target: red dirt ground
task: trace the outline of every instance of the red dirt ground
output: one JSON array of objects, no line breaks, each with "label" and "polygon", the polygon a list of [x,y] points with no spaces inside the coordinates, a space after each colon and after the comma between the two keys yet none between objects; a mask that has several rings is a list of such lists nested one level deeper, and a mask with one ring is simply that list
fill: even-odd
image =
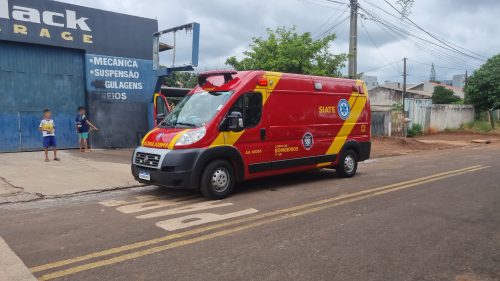
[{"label": "red dirt ground", "polygon": [[471,141],[474,140],[490,140],[494,146],[495,145],[500,144],[500,135],[488,135],[469,133],[442,133],[438,134],[433,134],[422,136],[415,138],[387,137],[372,137],[372,149],[371,158],[383,157],[408,154],[423,151],[427,151],[447,149],[473,145]]}]

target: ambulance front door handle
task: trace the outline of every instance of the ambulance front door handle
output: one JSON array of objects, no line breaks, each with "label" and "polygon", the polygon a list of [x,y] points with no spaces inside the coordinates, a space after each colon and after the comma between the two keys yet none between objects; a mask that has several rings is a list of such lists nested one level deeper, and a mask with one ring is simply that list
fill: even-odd
[{"label": "ambulance front door handle", "polygon": [[260,131],[260,136],[261,140],[265,140],[266,138],[266,130],[265,128],[261,128]]}]

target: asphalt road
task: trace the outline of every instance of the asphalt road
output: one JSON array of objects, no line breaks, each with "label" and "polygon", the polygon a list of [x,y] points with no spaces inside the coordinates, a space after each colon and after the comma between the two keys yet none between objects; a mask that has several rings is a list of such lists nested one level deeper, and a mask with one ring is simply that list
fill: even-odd
[{"label": "asphalt road", "polygon": [[242,184],[233,197],[220,201],[207,201],[197,194],[151,187],[76,197],[0,206],[0,235],[39,280],[309,280],[458,280],[462,281],[500,280],[500,146],[489,145],[438,151],[372,160],[362,164],[355,179],[338,179],[333,171],[296,174],[258,180]]}]

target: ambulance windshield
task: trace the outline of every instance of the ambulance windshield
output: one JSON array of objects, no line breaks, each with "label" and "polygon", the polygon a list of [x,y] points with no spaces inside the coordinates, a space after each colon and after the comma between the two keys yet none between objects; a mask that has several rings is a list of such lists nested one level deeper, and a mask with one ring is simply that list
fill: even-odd
[{"label": "ambulance windshield", "polygon": [[222,92],[205,92],[192,94],[185,97],[166,117],[160,125],[162,127],[199,127],[203,126],[214,117],[214,115],[218,112],[231,96],[232,91],[226,91]]}]

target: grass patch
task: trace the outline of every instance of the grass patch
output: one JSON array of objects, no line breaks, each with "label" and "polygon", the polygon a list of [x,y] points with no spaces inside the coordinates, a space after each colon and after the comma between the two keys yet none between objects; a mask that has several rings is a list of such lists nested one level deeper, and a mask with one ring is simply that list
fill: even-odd
[{"label": "grass patch", "polygon": [[475,121],[475,122],[463,124],[458,131],[462,131],[478,133],[500,133],[500,122],[496,122],[496,129],[494,130],[492,129],[489,121]]},{"label": "grass patch", "polygon": [[413,124],[411,128],[409,129],[407,133],[407,137],[414,137],[418,136],[423,135],[423,129],[421,125],[419,124]]}]

